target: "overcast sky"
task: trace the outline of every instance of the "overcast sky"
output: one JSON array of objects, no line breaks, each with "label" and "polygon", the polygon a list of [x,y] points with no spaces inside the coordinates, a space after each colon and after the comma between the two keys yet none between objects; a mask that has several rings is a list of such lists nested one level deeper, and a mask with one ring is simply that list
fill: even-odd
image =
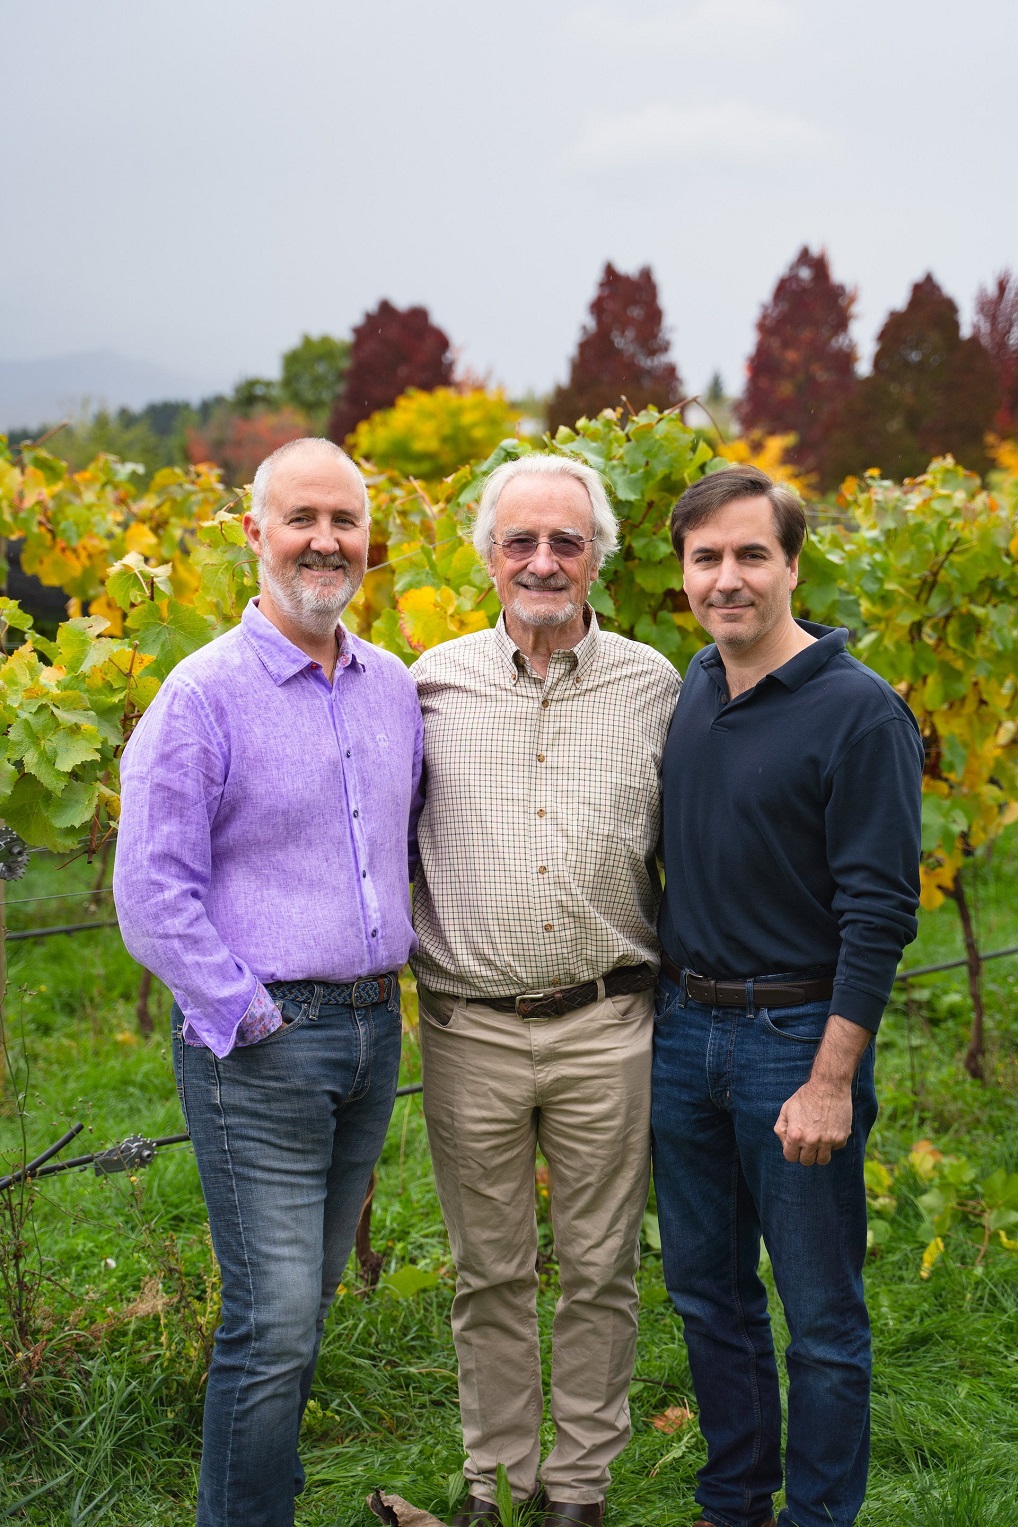
[{"label": "overcast sky", "polygon": [[1018,269],[1018,130],[1015,123],[1016,0],[718,0],[517,0],[509,6],[474,0],[172,0],[2,0],[0,358],[29,358],[102,347],[172,368],[206,392],[248,374],[275,374],[279,355],[305,331],[343,334],[379,299],[425,304],[459,349],[463,363],[514,390],[546,389],[562,376],[605,259],[628,271],[649,262],[657,277],[679,371],[692,391],[717,368],[737,390],[760,304],[802,243],[826,246],[836,277],[859,288],[857,337],[865,355],[886,313],[929,268],[970,317],[975,288],[1005,264]]}]

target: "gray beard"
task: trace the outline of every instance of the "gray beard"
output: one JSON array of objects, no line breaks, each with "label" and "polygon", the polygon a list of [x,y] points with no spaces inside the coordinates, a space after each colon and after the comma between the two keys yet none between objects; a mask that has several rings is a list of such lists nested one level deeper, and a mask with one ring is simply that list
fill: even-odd
[{"label": "gray beard", "polygon": [[570,603],[560,609],[537,612],[524,608],[521,600],[517,597],[507,607],[508,613],[521,624],[534,628],[555,628],[569,623],[579,615],[582,607],[575,603]]},{"label": "gray beard", "polygon": [[268,554],[263,554],[261,562],[261,582],[268,588],[274,602],[286,613],[296,626],[317,637],[325,637],[334,632],[341,617],[357,590],[350,577],[349,566],[344,569],[344,580],[339,590],[327,594],[304,585],[299,567],[292,565],[284,572],[280,572]]}]

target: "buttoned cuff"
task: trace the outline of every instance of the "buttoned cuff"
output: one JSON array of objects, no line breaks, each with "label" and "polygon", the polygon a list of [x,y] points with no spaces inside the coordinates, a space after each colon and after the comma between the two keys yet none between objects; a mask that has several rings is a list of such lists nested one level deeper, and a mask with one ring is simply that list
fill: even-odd
[{"label": "buttoned cuff", "polygon": [[277,1006],[263,984],[259,982],[253,999],[238,1026],[234,1043],[238,1047],[249,1046],[264,1038],[282,1026],[284,1020]]}]

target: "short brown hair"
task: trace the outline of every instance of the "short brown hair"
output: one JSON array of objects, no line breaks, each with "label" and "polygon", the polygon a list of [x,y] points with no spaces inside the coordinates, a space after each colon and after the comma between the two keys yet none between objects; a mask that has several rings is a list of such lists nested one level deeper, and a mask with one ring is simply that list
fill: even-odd
[{"label": "short brown hair", "polygon": [[776,482],[766,473],[753,465],[734,465],[704,476],[685,491],[673,509],[670,524],[671,539],[677,556],[682,561],[685,538],[689,532],[710,520],[721,508],[739,499],[764,496],[771,502],[777,536],[789,564],[800,552],[807,530],[805,511],[798,494],[786,484]]}]

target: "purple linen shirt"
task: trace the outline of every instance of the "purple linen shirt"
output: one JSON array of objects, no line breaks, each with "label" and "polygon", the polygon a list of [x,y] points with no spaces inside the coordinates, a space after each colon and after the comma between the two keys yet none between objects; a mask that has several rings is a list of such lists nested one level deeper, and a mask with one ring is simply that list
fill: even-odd
[{"label": "purple linen shirt", "polygon": [[250,603],[240,625],[182,661],[168,677],[125,748],[114,889],[122,936],[131,954],[169,987],[185,1017],[184,1038],[223,1056],[237,1043],[253,1042],[281,1021],[262,983],[300,978],[339,983],[400,968],[417,945],[410,922],[408,850],[420,804],[422,726],[415,686],[400,659],[344,632],[334,682]]}]

